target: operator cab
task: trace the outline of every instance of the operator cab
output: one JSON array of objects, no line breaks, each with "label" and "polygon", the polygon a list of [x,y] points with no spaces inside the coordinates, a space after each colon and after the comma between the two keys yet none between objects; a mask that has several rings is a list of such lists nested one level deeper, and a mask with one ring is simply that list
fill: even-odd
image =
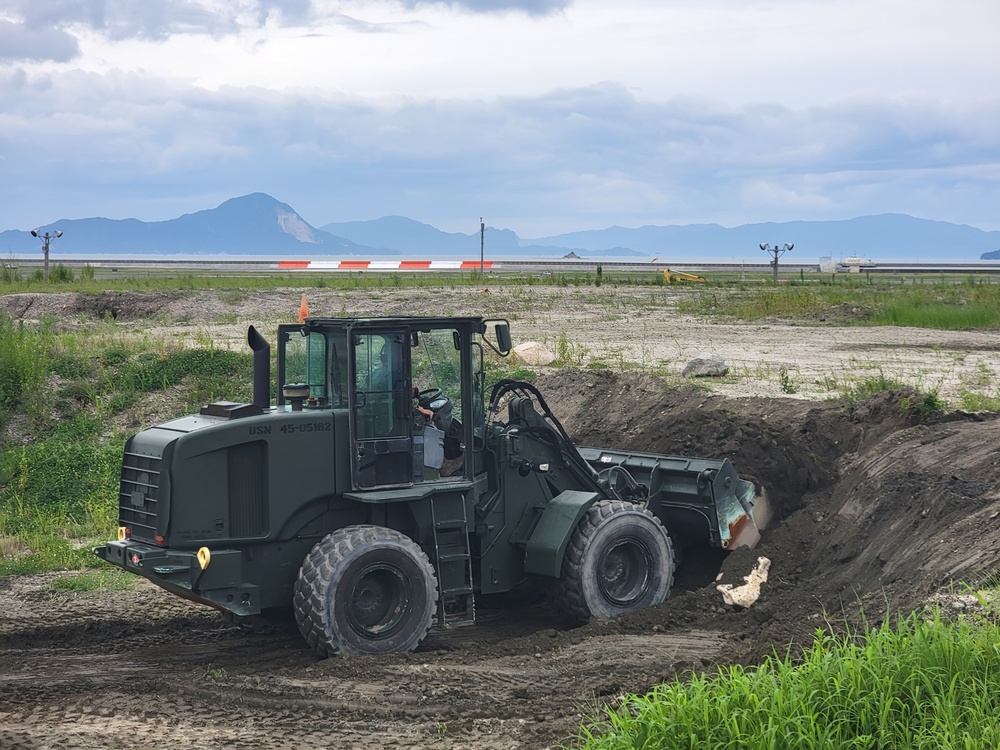
[{"label": "operator cab", "polygon": [[479,318],[403,318],[370,320],[309,318],[300,326],[280,326],[278,347],[279,409],[293,392],[303,398],[301,409],[347,409],[351,443],[352,483],[355,489],[406,487],[425,482],[446,482],[471,479],[476,463],[472,454],[481,450],[484,406],[483,351],[481,336],[486,327]]}]

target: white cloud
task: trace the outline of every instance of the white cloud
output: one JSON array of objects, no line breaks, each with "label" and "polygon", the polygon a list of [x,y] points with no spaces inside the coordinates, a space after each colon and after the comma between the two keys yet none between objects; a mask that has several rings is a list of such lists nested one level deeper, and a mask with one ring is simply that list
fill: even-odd
[{"label": "white cloud", "polygon": [[401,213],[455,231],[484,214],[526,236],[614,224],[756,221],[845,217],[893,210],[994,228],[1000,172],[1000,100],[994,90],[1000,67],[992,36],[1000,21],[996,0],[956,0],[947,12],[926,0],[774,0],[764,1],[538,0],[423,2],[416,0],[89,0],[0,0],[0,141],[5,180],[0,189],[6,212],[19,227],[90,215],[165,219],[258,190],[291,204],[312,224]]},{"label": "white cloud", "polygon": [[530,15],[543,15],[564,9],[572,4],[573,0],[401,0],[402,5],[407,8],[418,8],[422,6],[439,5],[450,5],[470,12],[492,14],[508,11],[520,11]]},{"label": "white cloud", "polygon": [[56,29],[31,27],[25,24],[0,19],[0,63],[4,60],[19,61],[43,61],[66,62],[79,55],[79,46],[77,40],[71,35]]}]

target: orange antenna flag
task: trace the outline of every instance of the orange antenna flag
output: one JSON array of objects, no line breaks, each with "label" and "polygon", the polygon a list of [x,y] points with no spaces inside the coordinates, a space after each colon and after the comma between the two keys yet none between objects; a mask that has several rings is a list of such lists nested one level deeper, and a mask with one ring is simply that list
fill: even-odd
[{"label": "orange antenna flag", "polygon": [[298,317],[298,323],[304,323],[305,319],[309,316],[309,312],[306,298],[306,294],[302,294]]}]

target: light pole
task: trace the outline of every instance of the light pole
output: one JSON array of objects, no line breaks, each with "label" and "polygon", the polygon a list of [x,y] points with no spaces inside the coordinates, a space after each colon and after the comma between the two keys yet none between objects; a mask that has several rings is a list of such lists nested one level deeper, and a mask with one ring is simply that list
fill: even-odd
[{"label": "light pole", "polygon": [[778,259],[784,253],[793,249],[794,244],[785,243],[783,247],[779,247],[776,242],[773,247],[766,243],[760,243],[760,249],[773,255],[773,260],[770,261],[773,271],[773,280],[776,284],[778,280]]},{"label": "light pole", "polygon": [[44,240],[42,248],[44,255],[44,274],[47,279],[49,272],[49,252],[51,241],[62,236],[64,232],[56,230],[52,235],[47,230],[44,234],[40,234],[38,230],[31,230],[31,236]]},{"label": "light pole", "polygon": [[480,270],[481,278],[484,274],[484,243],[485,227],[483,217],[480,218],[481,225],[480,229],[481,233],[481,255]]}]

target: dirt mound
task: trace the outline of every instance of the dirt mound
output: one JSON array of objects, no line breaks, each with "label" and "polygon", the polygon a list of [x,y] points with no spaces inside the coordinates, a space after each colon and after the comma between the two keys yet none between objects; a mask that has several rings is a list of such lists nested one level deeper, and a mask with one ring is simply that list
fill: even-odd
[{"label": "dirt mound", "polygon": [[795,399],[727,399],[693,388],[667,389],[662,380],[649,376],[599,371],[561,373],[542,379],[538,385],[555,413],[577,443],[668,454],[730,458],[742,475],[765,488],[781,517],[803,506],[807,495],[840,479],[840,458],[865,449],[892,431],[901,429],[912,419],[899,405],[909,394],[881,394],[850,408],[838,402],[811,402]]},{"label": "dirt mound", "polygon": [[80,317],[98,320],[110,319],[125,321],[143,320],[166,312],[175,313],[175,306],[185,298],[181,292],[107,292],[87,293],[72,292],[53,294],[26,293],[3,295],[0,299],[0,311],[15,319],[37,320],[46,317],[69,320]]},{"label": "dirt mound", "polygon": [[[685,588],[661,607],[620,621],[625,632],[638,632],[655,626],[744,627],[754,656],[808,637],[827,619],[877,619],[888,611],[908,611],[920,606],[931,592],[954,581],[972,581],[992,574],[1000,564],[1000,472],[993,448],[1000,433],[1000,419],[956,414],[929,424],[914,424],[913,392],[883,392],[851,406],[838,401],[816,403],[790,399],[725,400],[694,389],[667,389],[655,378],[600,371],[565,373],[541,380],[540,388],[570,434],[580,443],[654,452],[731,458],[739,473],[766,489],[777,515],[756,549],[723,554],[702,553],[684,562],[678,580]],[[720,574],[726,583],[742,583],[760,554],[772,560],[770,579],[759,602],[750,611],[724,607],[711,582]]]},{"label": "dirt mound", "polygon": [[[993,447],[1000,443],[1000,419],[957,414],[929,423],[914,422],[911,393],[884,393],[855,405],[787,399],[724,399],[698,390],[668,389],[657,378],[606,371],[569,371],[546,376],[538,384],[550,407],[580,444],[730,458],[740,473],[766,489],[779,512],[756,550],[686,551],[674,593],[663,605],[629,616],[566,631],[544,601],[508,610],[482,609],[476,626],[433,633],[413,655],[317,661],[296,633],[252,636],[225,624],[220,616],[139,582],[134,592],[73,596],[52,591],[50,575],[0,580],[0,746],[253,748],[409,746],[495,749],[549,747],[574,734],[578,725],[624,692],[640,692],[685,671],[756,659],[809,641],[816,627],[920,607],[930,593],[954,581],[975,581],[1000,567],[1000,465]],[[760,554],[771,559],[770,577],[758,602],[746,610],[724,604],[714,582],[740,583]]]}]

